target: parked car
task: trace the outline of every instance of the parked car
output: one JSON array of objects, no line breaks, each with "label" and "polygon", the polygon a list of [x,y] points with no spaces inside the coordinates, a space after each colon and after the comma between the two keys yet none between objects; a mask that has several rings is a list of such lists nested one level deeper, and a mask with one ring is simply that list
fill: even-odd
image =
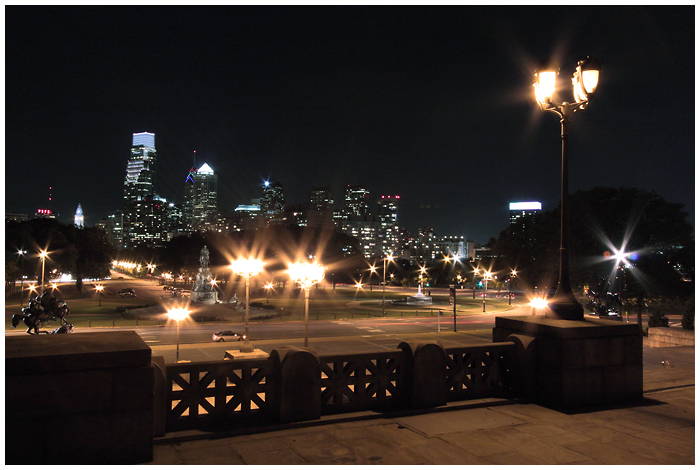
[{"label": "parked car", "polygon": [[212,334],[212,340],[218,342],[223,342],[227,339],[231,341],[235,340],[240,341],[246,338],[244,335],[242,336],[230,330],[222,331]]}]

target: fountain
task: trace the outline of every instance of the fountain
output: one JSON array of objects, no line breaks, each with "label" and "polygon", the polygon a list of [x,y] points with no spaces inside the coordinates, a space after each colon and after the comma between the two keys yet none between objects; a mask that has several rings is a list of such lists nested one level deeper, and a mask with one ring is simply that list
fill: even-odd
[{"label": "fountain", "polygon": [[432,305],[432,296],[427,296],[422,293],[422,288],[420,283],[418,287],[418,292],[416,295],[407,297],[405,299],[392,301],[393,304],[406,305],[414,305],[423,304],[423,305],[427,304]]}]

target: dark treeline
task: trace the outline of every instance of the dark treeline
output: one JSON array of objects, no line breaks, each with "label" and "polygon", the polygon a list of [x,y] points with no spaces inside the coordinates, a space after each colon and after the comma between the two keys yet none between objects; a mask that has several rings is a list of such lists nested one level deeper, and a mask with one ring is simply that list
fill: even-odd
[{"label": "dark treeline", "polygon": [[[631,298],[639,295],[672,298],[686,298],[692,294],[694,283],[694,227],[686,221],[687,213],[682,210],[682,205],[668,202],[653,192],[629,188],[595,188],[587,191],[578,191],[570,196],[570,228],[571,278],[574,289],[580,292],[586,285],[593,291],[617,290],[626,292]],[[494,256],[489,261],[496,270],[518,269],[518,284],[522,287],[556,288],[559,267],[560,209],[556,208],[525,220],[522,225],[513,224],[488,243]],[[631,255],[615,270],[614,250],[621,250]]]}]

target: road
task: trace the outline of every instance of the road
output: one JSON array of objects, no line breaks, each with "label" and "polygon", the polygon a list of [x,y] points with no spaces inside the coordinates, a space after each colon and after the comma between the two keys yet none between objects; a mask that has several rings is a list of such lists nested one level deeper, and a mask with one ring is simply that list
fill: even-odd
[{"label": "road", "polygon": [[[490,342],[495,317],[499,315],[530,315],[532,311],[529,305],[519,304],[520,298],[513,302],[513,308],[494,313],[457,315],[457,333],[454,333],[454,321],[448,307],[442,306],[445,312],[444,317],[431,316],[429,311],[420,312],[418,316],[380,318],[380,317],[328,320],[314,320],[309,322],[309,344],[320,353],[342,352],[381,348],[395,349],[401,341],[412,339],[439,339],[447,347],[453,342],[463,343],[467,341]],[[241,322],[221,322],[201,324],[186,320],[181,323],[179,335],[174,321],[160,326],[145,326],[133,328],[153,350],[153,354],[164,356],[167,362],[176,362],[176,345],[180,344],[180,360],[198,361],[223,359],[225,351],[234,351],[240,348],[240,342],[213,343],[211,335],[219,330],[233,330],[243,335],[245,325]],[[283,320],[250,321],[250,338],[255,348],[267,352],[282,346],[303,346],[304,332],[304,321]],[[109,289],[112,295],[123,287],[133,287],[139,298],[152,298],[170,295],[153,281],[124,280],[110,282]],[[75,332],[103,330],[99,328],[84,329]],[[447,295],[437,289],[433,289],[435,295]],[[670,318],[672,323],[680,323],[680,318]],[[470,296],[469,290],[458,294]],[[18,330],[5,334],[21,334]],[[635,322],[636,315],[629,320]]]}]

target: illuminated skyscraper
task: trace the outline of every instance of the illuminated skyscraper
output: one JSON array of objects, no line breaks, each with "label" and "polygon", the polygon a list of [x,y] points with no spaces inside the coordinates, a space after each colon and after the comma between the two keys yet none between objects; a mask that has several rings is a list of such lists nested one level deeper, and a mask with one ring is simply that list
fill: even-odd
[{"label": "illuminated skyscraper", "polygon": [[155,166],[156,160],[155,137],[153,133],[144,132],[133,134],[131,154],[127,167],[124,185],[123,242],[126,247],[132,247],[144,244],[151,246],[162,241],[162,229],[159,222],[162,218],[156,217],[161,208],[161,201],[155,201]]},{"label": "illuminated skyscraper", "polygon": [[81,206],[79,202],[74,218],[74,225],[81,228],[84,227],[84,219],[83,212]]},{"label": "illuminated skyscraper", "polygon": [[218,179],[211,167],[205,163],[195,172],[191,172],[186,180],[185,195],[185,200],[183,212],[186,221],[190,228],[194,229],[203,228],[207,223],[211,223],[217,212],[217,187]]},{"label": "illuminated skyscraper", "polygon": [[370,215],[369,202],[369,190],[363,186],[352,186],[348,185],[345,192],[345,199],[344,216],[366,216]]},{"label": "illuminated skyscraper", "polygon": [[273,223],[284,213],[285,204],[282,183],[265,181],[263,188],[263,196],[260,201],[260,209],[263,216],[268,223]]},{"label": "illuminated skyscraper", "polygon": [[398,210],[400,196],[384,196],[384,194],[378,202],[378,217],[379,227],[377,245],[379,255],[385,255],[398,253],[399,247],[399,233]]},{"label": "illuminated skyscraper", "polygon": [[510,224],[518,223],[522,224],[524,222],[523,218],[529,217],[541,210],[541,202],[514,202],[509,204],[510,216]]}]

